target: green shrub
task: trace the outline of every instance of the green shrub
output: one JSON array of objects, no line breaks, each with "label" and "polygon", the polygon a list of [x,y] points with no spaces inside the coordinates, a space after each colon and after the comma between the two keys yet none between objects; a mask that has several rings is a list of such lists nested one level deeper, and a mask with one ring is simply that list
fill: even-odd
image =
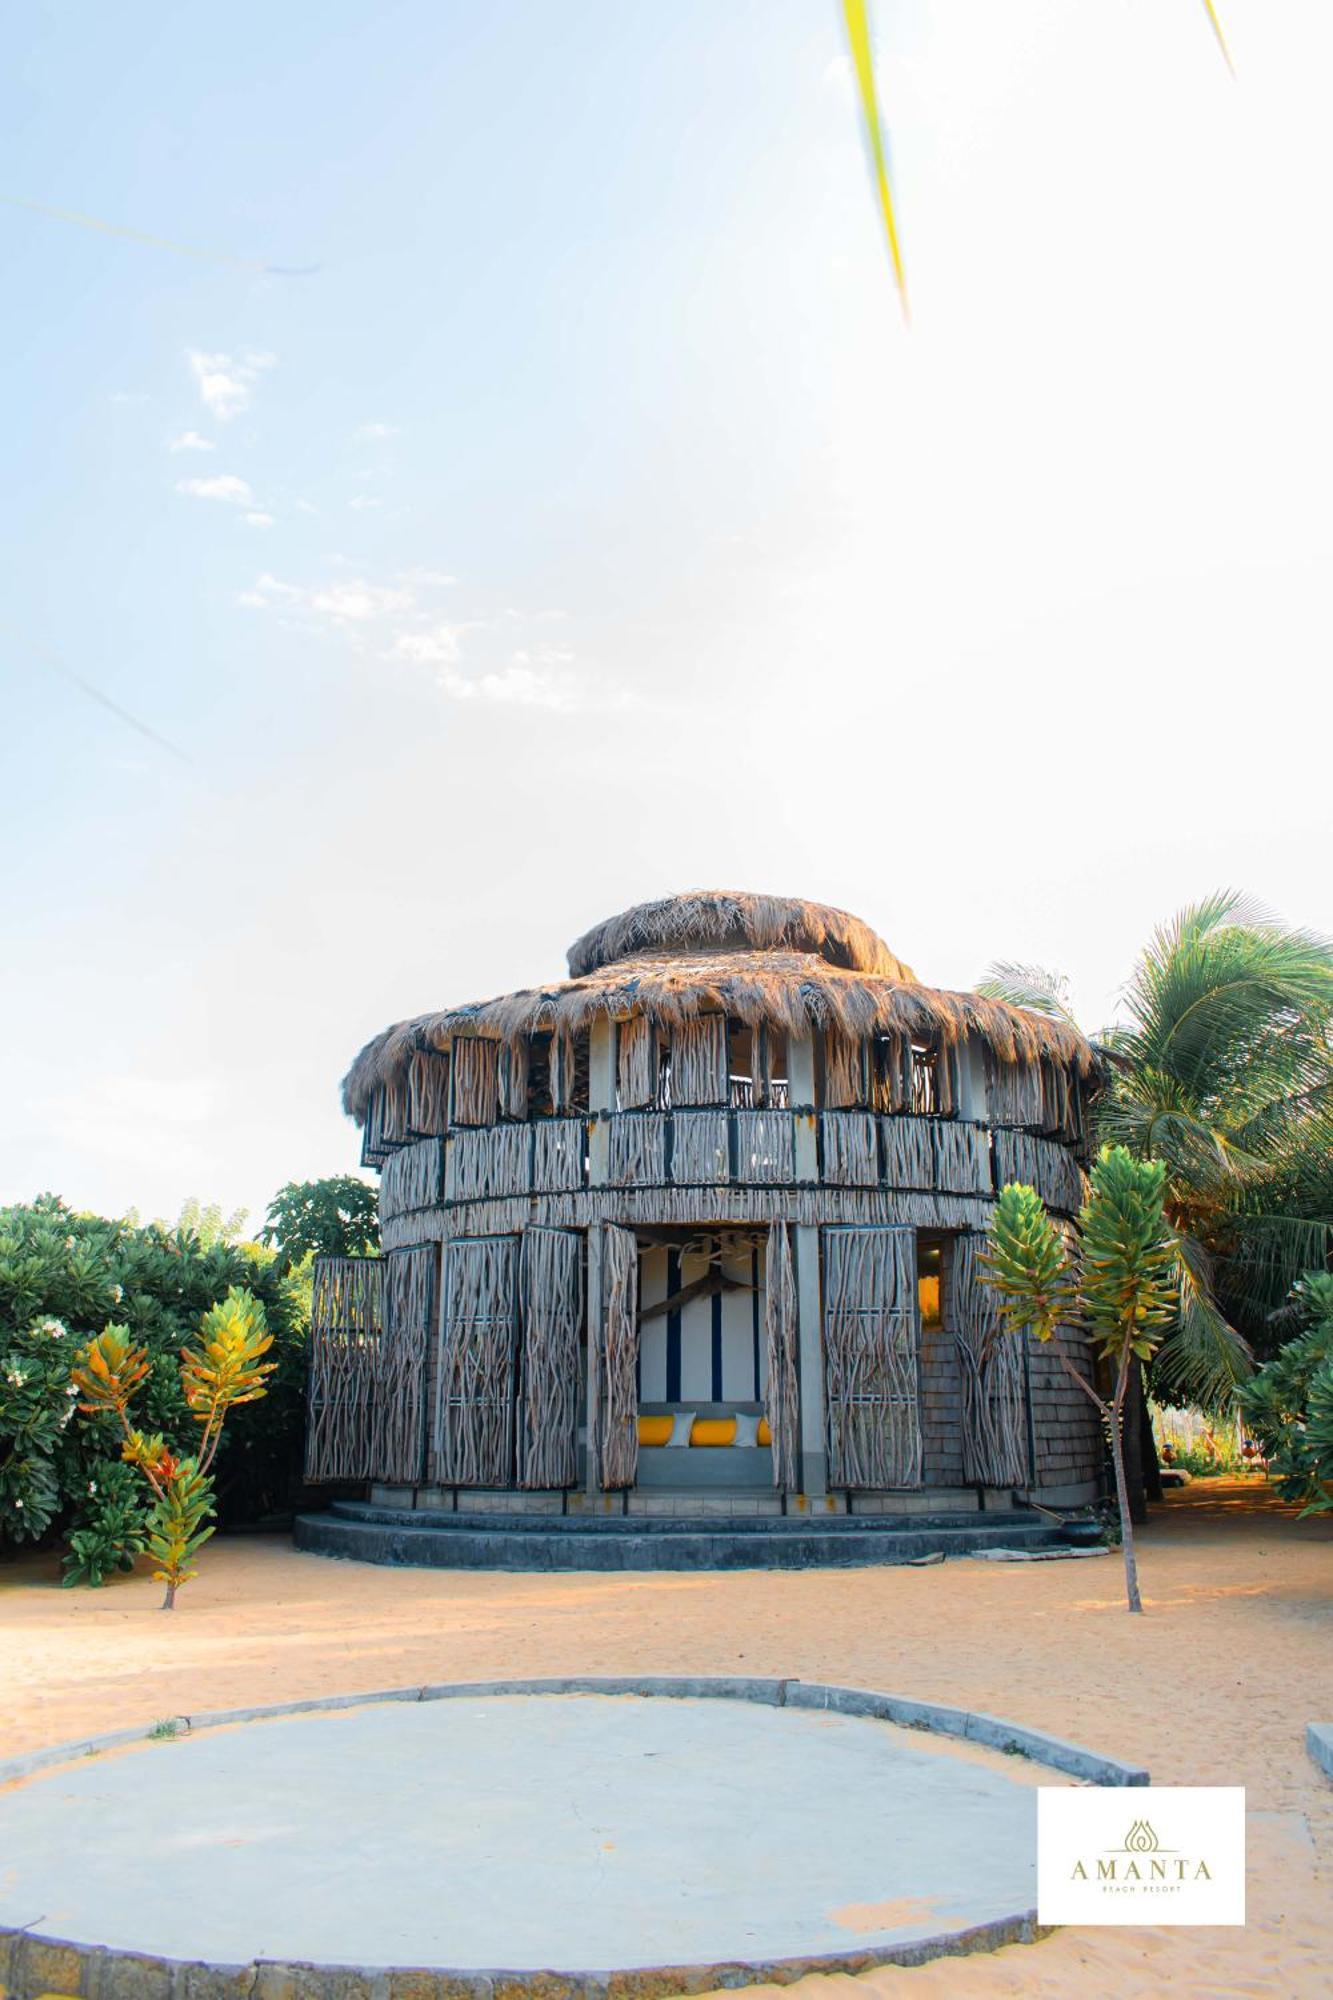
[{"label": "green shrub", "polygon": [[149,1371],[136,1402],[137,1420],[184,1456],[198,1448],[198,1427],[191,1419],[181,1381],[180,1350],[197,1337],[201,1316],[237,1287],[250,1291],[263,1307],[277,1365],[266,1396],[224,1440],[213,1469],[219,1524],[251,1521],[290,1507],[301,1485],[307,1322],[296,1286],[267,1249],[196,1236],[191,1231],[76,1214],[54,1196],[0,1210],[0,1548],[67,1536],[73,1577],[96,1581],[132,1561],[142,1524],[123,1486],[104,1478],[122,1443],[110,1417],[77,1417],[69,1377],[73,1356],[112,1321],[121,1324],[148,1355]]},{"label": "green shrub", "polygon": [[1303,1514],[1333,1512],[1333,1272],[1310,1272],[1293,1287],[1292,1302],[1297,1318],[1305,1323],[1305,1330],[1281,1349],[1240,1393],[1238,1399],[1245,1420],[1267,1457],[1270,1472],[1283,1498],[1301,1503]]}]

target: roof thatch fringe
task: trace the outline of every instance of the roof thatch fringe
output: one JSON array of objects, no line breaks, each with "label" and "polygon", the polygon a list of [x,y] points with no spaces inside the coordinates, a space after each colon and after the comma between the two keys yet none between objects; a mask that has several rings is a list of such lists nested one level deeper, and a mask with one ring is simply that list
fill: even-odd
[{"label": "roof thatch fringe", "polygon": [[372,1090],[400,1074],[417,1048],[443,1048],[454,1034],[482,1035],[509,1042],[542,1029],[574,1034],[602,1017],[621,1018],[642,1010],[666,1028],[704,1012],[720,1010],[750,1025],[762,1022],[799,1038],[829,1026],[855,1038],[894,1031],[922,1040],[935,1035],[948,1047],[969,1033],[979,1036],[1002,1063],[1031,1063],[1048,1054],[1087,1078],[1095,1072],[1095,1057],[1086,1040],[1065,1024],[973,994],[955,993],[839,969],[811,953],[749,950],[729,953],[651,954],[619,961],[586,976],[546,988],[526,990],[467,1007],[424,1015],[386,1030],[362,1049],[343,1083],[344,1106],[351,1115],[362,1119]]},{"label": "roof thatch fringe", "polygon": [[839,968],[913,983],[915,976],[866,923],[847,912],[803,899],[701,889],[636,906],[593,927],[572,945],[567,954],[570,977],[578,978],[642,953],[756,950],[810,953]]}]

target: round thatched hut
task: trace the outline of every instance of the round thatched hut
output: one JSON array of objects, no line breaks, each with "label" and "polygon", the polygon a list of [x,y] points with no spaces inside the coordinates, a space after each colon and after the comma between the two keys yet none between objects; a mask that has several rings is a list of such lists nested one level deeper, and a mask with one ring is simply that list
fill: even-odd
[{"label": "round thatched hut", "polygon": [[[1064,1507],[1096,1496],[1101,1454],[1095,1415],[1053,1351],[1001,1338],[977,1262],[998,1187],[1022,1178],[1065,1216],[1079,1206],[1094,1054],[1073,1029],[976,995],[927,988],[862,921],[831,907],[785,898],[706,891],[641,905],[592,928],[570,948],[568,980],[410,1020],[379,1035],[359,1054],[343,1086],[346,1109],[364,1127],[364,1162],[381,1170],[382,1258],[322,1261],[316,1273],[308,1468],[311,1480],[368,1481],[371,1505],[305,1521],[306,1545],[447,1562],[410,1540],[415,1528],[494,1530],[496,1516],[522,1515],[525,1534],[556,1516],[565,1530],[640,1515],[693,1523],[696,1538],[760,1526],[925,1515],[954,1524],[1037,1500]],[[387,1542],[365,1538],[375,1518],[396,1528]],[[1065,1350],[1088,1365],[1072,1331]]]}]

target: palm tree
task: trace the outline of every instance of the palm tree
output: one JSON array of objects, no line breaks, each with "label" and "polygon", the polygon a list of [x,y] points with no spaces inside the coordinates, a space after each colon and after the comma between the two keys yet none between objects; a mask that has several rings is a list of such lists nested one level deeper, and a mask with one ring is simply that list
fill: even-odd
[{"label": "palm tree", "polygon": [[[1124,992],[1125,1020],[1093,1039],[1105,1062],[1106,1085],[1095,1112],[1097,1142],[1124,1145],[1136,1159],[1160,1159],[1166,1168],[1166,1214],[1178,1240],[1178,1306],[1173,1327],[1153,1362],[1154,1383],[1164,1392],[1211,1407],[1223,1404],[1252,1368],[1251,1343],[1302,1271],[1324,1264],[1333,1239],[1333,944],[1311,933],[1287,928],[1233,892],[1221,892],[1182,912],[1152,937]],[[1072,1019],[1064,980],[1039,968],[999,963],[978,990],[1048,1016]]]}]

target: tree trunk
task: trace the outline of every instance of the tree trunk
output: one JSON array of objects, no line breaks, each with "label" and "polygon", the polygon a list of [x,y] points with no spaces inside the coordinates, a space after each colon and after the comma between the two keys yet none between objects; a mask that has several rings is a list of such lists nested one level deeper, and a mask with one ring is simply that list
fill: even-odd
[{"label": "tree trunk", "polygon": [[174,1609],[176,1586],[173,1582],[168,1582],[162,1604],[160,1608],[164,1610]]},{"label": "tree trunk", "polygon": [[1146,1490],[1146,1470],[1143,1446],[1143,1422],[1146,1415],[1146,1400],[1143,1393],[1141,1364],[1134,1358],[1130,1364],[1123,1397],[1123,1419],[1121,1428],[1124,1444],[1125,1475],[1130,1515],[1136,1525],[1147,1521]]},{"label": "tree trunk", "polygon": [[1131,1513],[1126,1477],[1123,1432],[1124,1403],[1128,1380],[1129,1357],[1127,1353],[1121,1365],[1120,1377],[1111,1413],[1111,1444],[1122,1530],[1122,1540],[1128,1608],[1131,1613],[1142,1613],[1143,1608],[1138,1583]]}]

